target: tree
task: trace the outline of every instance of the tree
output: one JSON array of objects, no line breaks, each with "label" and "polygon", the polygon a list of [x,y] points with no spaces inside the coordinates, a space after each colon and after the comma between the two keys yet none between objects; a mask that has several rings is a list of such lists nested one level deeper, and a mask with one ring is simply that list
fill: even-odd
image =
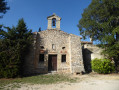
[{"label": "tree", "polygon": [[32,35],[31,30],[27,29],[26,25],[23,19],[20,19],[17,26],[15,28],[14,26],[11,28],[7,27],[3,27],[8,31],[6,31],[2,29],[0,31],[0,37],[1,35],[0,40],[0,69],[1,67],[0,73],[0,77],[11,77],[22,76],[23,72],[23,66],[25,58],[25,57],[29,51],[29,48],[32,43]]},{"label": "tree", "polygon": [[[6,11],[10,9],[7,5],[7,2],[4,1],[6,0],[0,0],[0,13],[6,14],[4,13],[8,12]],[[0,15],[0,18],[4,17],[2,16],[4,15]]]},{"label": "tree", "polygon": [[39,32],[43,31],[41,29],[41,26],[38,31]]},{"label": "tree", "polygon": [[20,65],[20,75],[24,74],[23,73],[22,70],[23,72],[23,67],[25,59],[25,57],[29,51],[30,47],[32,43],[32,30],[27,29],[26,23],[25,23],[23,18],[21,19],[20,19],[16,28],[16,33],[18,33],[14,36],[17,38],[15,38],[17,42],[16,44],[17,46],[16,45],[17,49],[17,52],[19,56],[20,63],[19,67]]},{"label": "tree", "polygon": [[117,62],[119,61],[119,0],[92,0],[91,4],[85,9],[82,15],[82,17],[79,22],[78,26],[80,31],[80,33],[83,37],[85,39],[88,35],[88,37],[92,37],[92,38],[95,42],[96,40],[100,41],[100,47],[104,48],[106,50],[103,52],[107,54],[109,58],[113,58],[115,62],[115,66],[117,66]]}]

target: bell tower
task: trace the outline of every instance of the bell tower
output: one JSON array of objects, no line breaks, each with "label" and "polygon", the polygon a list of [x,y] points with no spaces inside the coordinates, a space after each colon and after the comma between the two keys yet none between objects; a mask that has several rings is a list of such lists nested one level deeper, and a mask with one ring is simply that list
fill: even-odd
[{"label": "bell tower", "polygon": [[48,25],[47,29],[55,29],[60,30],[60,24],[61,18],[54,13],[53,15],[47,17],[48,21]]}]

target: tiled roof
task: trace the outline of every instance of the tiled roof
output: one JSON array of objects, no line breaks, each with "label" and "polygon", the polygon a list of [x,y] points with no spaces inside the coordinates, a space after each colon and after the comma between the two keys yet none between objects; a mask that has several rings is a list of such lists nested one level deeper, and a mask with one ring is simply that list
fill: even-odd
[{"label": "tiled roof", "polygon": [[81,43],[86,44],[93,44],[93,42],[83,41],[81,41]]}]

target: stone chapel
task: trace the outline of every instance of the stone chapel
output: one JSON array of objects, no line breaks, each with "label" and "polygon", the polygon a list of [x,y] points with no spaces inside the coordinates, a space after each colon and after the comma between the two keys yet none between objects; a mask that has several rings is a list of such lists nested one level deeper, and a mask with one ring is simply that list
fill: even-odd
[{"label": "stone chapel", "polygon": [[65,32],[60,29],[60,24],[61,18],[55,14],[52,15],[47,17],[48,23],[47,30],[45,30],[38,32],[34,32],[33,35],[34,40],[33,45],[30,51],[28,57],[27,55],[24,67],[24,70],[25,74],[40,74],[53,72],[62,73],[78,73],[86,71],[84,69],[84,67],[82,54],[81,37],[77,36],[73,34],[69,34]]}]

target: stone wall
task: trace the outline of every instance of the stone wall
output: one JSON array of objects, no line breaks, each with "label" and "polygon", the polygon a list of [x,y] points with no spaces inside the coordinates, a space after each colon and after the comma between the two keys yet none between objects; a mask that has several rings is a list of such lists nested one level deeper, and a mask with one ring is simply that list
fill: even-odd
[{"label": "stone wall", "polygon": [[46,70],[43,70],[46,68],[38,68],[37,65],[38,67],[37,56],[38,56],[37,51],[38,53],[37,46],[38,48],[37,43],[38,33],[36,32],[34,33],[33,34],[33,38],[34,40],[32,46],[31,46],[29,54],[27,55],[24,63],[24,75],[29,75],[42,73],[46,73]]},{"label": "stone wall", "polygon": [[86,72],[91,72],[92,71],[91,66],[91,60],[96,59],[94,58],[103,59],[104,57],[104,56],[102,53],[101,55],[102,49],[96,46],[97,45],[92,45],[94,44],[89,42],[89,45],[88,43],[84,44],[82,50],[83,48],[83,55],[84,65]]},{"label": "stone wall", "polygon": [[103,59],[104,57],[103,53],[102,55],[101,53],[103,49],[100,48],[95,45],[91,44],[85,44],[84,47],[85,50],[86,48],[91,51],[91,60],[96,59],[94,58]]},{"label": "stone wall", "polygon": [[[72,34],[68,34],[60,30],[52,29],[51,30],[47,30],[35,33],[34,34],[34,41],[32,49],[31,47],[31,52],[28,53],[30,54],[26,57],[25,72],[26,73],[32,74],[37,73],[48,73],[48,59],[49,55],[57,55],[57,72],[60,73],[78,73],[82,71],[84,71],[82,55],[82,51],[81,46],[80,37]],[[39,62],[39,54],[44,54],[44,62]],[[66,55],[66,62],[61,62],[61,57],[62,55]],[[51,46],[54,45],[54,48]]]},{"label": "stone wall", "polygon": [[79,73],[83,71],[84,73],[84,66],[82,56],[82,51],[81,44],[80,37],[72,34],[70,34],[70,38],[71,50],[71,63],[72,73]]},{"label": "stone wall", "polygon": [[[38,43],[39,41],[39,46],[44,46],[44,50],[47,51],[46,56],[51,55],[57,55],[57,71],[60,72],[65,72],[63,71],[68,72],[70,72],[70,66],[69,51],[69,42],[68,37],[70,36],[66,33],[62,31],[53,29],[52,30],[48,30],[40,32],[39,33],[40,37]],[[61,60],[61,55],[64,55],[62,54],[66,54],[66,63],[62,63]],[[52,49],[52,45],[54,44],[55,45],[55,49]],[[48,65],[48,57],[45,58],[47,62],[47,67]],[[65,49],[62,49],[62,47],[65,47]],[[39,49],[40,51],[40,48]]]}]

